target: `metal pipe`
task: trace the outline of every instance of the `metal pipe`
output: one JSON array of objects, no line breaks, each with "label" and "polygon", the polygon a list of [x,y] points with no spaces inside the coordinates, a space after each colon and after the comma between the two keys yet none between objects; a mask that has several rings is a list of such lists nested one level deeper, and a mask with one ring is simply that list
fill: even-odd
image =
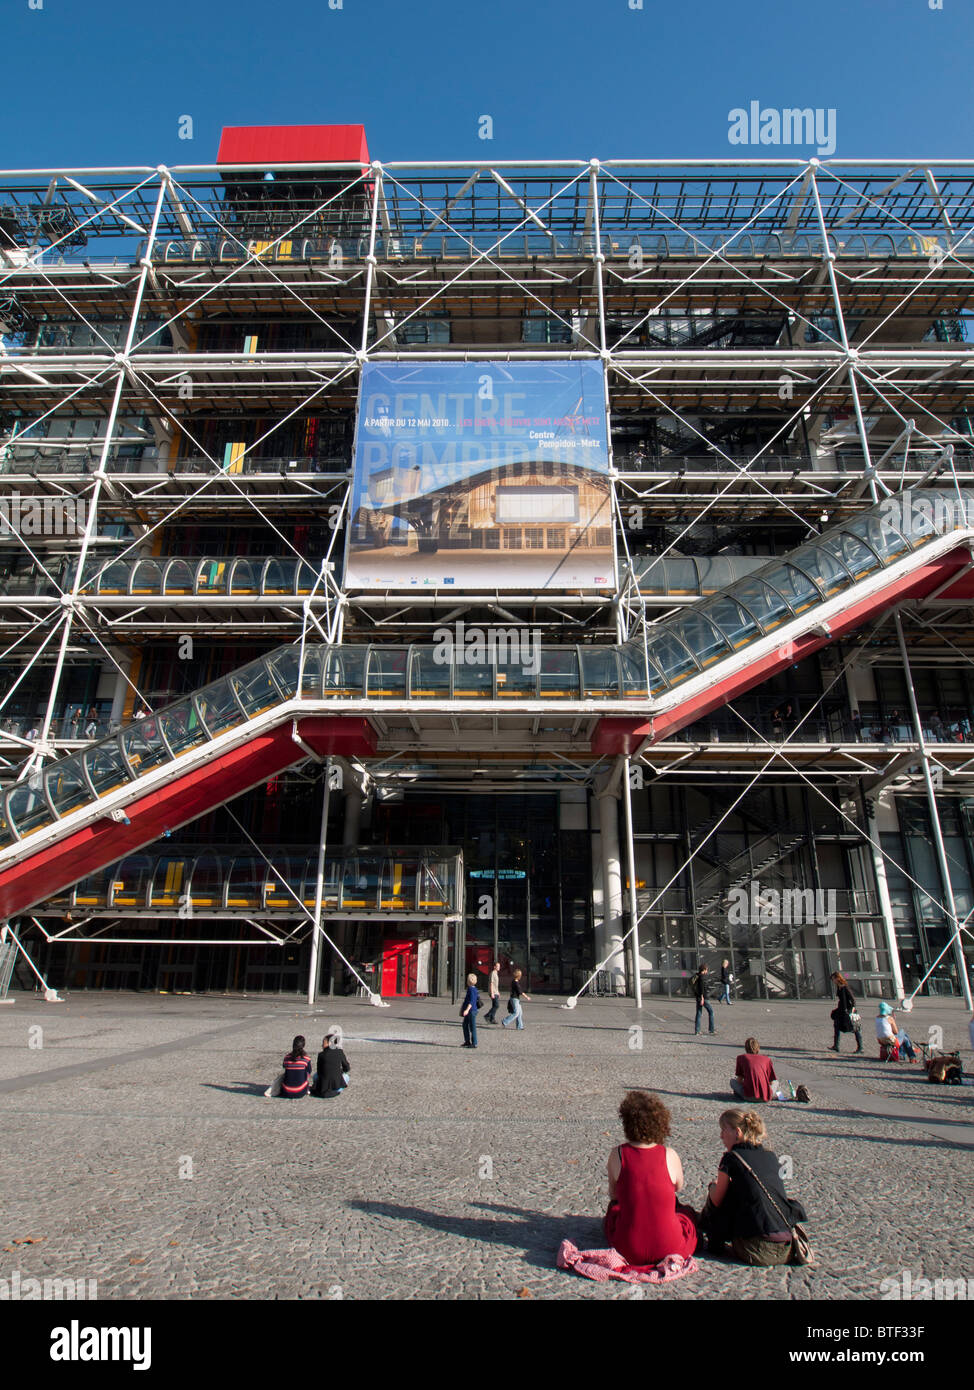
[{"label": "metal pipe", "polygon": [[900,614],[896,612],[894,618],[916,737],[919,744],[931,824],[949,917],[952,925],[952,943],[963,996],[967,1010],[974,1009],[969,974],[960,934],[960,924],[951,879],[947,855],[929,763],[930,759],[922,728]]},{"label": "metal pipe", "polygon": [[319,937],[323,935],[322,920],[324,875],[330,793],[332,758],[326,760],[324,767],[322,808],[316,882],[314,917],[313,921],[308,988],[308,1004],[313,1007],[317,998],[319,955]]},{"label": "metal pipe", "polygon": [[625,812],[627,863],[629,882],[629,894],[632,940],[633,973],[635,1008],[642,1009],[641,969],[640,952],[638,904],[636,882],[634,838],[630,775],[631,771],[631,760],[627,754],[623,761],[623,789],[622,798]]}]

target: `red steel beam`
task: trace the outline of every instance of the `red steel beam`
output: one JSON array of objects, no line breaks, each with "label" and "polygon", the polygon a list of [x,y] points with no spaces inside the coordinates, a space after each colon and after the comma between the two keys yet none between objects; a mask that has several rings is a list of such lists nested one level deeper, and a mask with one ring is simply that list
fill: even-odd
[{"label": "red steel beam", "polygon": [[[0,873],[0,918],[9,919],[150,843],[272,777],[307,757],[307,751],[292,739],[290,720],[194,769],[125,806],[128,824],[111,821],[107,815],[51,844]],[[310,716],[297,721],[299,737],[320,756],[370,757],[375,753],[375,734],[366,719]]]},{"label": "red steel beam", "polygon": [[651,718],[609,718],[601,720],[592,738],[591,749],[596,756],[632,755],[646,739],[655,744],[767,680],[779,671],[794,664],[867,622],[885,609],[926,595],[964,568],[969,562],[969,550],[964,546],[918,568],[828,620],[830,636],[809,633],[772,651],[763,657],[695,695],[686,702]]}]

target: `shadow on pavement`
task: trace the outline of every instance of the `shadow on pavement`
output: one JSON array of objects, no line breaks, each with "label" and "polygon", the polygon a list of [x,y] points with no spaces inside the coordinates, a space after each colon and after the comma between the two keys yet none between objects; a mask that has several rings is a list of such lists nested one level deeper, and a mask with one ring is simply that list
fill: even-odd
[{"label": "shadow on pavement", "polygon": [[478,1204],[485,1212],[502,1211],[521,1218],[516,1220],[493,1220],[488,1217],[465,1217],[441,1214],[415,1207],[379,1201],[355,1200],[348,1205],[365,1213],[413,1223],[438,1231],[483,1243],[523,1249],[527,1263],[549,1270],[554,1267],[558,1247],[563,1239],[570,1239],[581,1248],[595,1248],[605,1245],[601,1219],[586,1215],[570,1214],[559,1216],[518,1208]]}]

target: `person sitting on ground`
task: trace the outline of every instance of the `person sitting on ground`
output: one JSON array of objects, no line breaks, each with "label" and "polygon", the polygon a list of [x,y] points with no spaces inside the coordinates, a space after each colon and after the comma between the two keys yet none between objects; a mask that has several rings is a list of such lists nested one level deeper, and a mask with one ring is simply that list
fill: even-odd
[{"label": "person sitting on ground", "polygon": [[876,1036],[879,1043],[881,1060],[897,1060],[901,1052],[911,1063],[918,1060],[911,1040],[906,1032],[899,1029],[892,1006],[882,1000],[875,1021]]},{"label": "person sitting on ground", "polygon": [[791,1229],[795,1222],[807,1219],[801,1204],[787,1198],[783,1188],[778,1157],[763,1145],[767,1136],[764,1124],[756,1112],[733,1109],[720,1115],[720,1135],[726,1151],[720,1161],[717,1179],[709,1185],[708,1200],[700,1219],[711,1253],[722,1254],[728,1241],[737,1259],[748,1265],[767,1267],[789,1263],[791,1249]]},{"label": "person sitting on ground", "polygon": [[314,1093],[321,1098],[334,1098],[340,1095],[349,1085],[350,1064],[342,1047],[343,1036],[342,1031],[338,1026],[331,1026],[322,1041],[322,1050],[318,1055]]},{"label": "person sitting on ground", "polygon": [[656,1265],[668,1255],[692,1257],[698,1241],[695,1212],[675,1199],[685,1183],[678,1153],[663,1142],[671,1132],[669,1111],[659,1097],[642,1091],[629,1091],[618,1108],[627,1142],[613,1149],[608,1159],[609,1205],[604,1222],[606,1241],[632,1266]]},{"label": "person sitting on ground", "polygon": [[749,1036],[745,1041],[745,1052],[737,1056],[735,1076],[730,1081],[731,1090],[741,1100],[767,1102],[775,1098],[771,1083],[777,1079],[772,1060],[768,1057],[761,1054],[757,1039]]},{"label": "person sitting on ground", "polygon": [[292,1051],[285,1056],[282,1063],[284,1075],[281,1085],[281,1095],[288,1098],[303,1098],[308,1096],[310,1092],[312,1065],[310,1057],[305,1050],[305,1038],[301,1034],[293,1038]]}]

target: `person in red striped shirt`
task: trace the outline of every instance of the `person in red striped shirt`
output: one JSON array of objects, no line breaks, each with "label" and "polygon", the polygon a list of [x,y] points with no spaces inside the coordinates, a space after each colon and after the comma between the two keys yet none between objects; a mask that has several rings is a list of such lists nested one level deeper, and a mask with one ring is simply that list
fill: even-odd
[{"label": "person in red striped shirt", "polygon": [[282,1063],[284,1075],[281,1085],[281,1095],[288,1098],[303,1098],[309,1095],[313,1068],[311,1059],[305,1050],[305,1036],[299,1035],[294,1038],[291,1052],[285,1056]]}]

